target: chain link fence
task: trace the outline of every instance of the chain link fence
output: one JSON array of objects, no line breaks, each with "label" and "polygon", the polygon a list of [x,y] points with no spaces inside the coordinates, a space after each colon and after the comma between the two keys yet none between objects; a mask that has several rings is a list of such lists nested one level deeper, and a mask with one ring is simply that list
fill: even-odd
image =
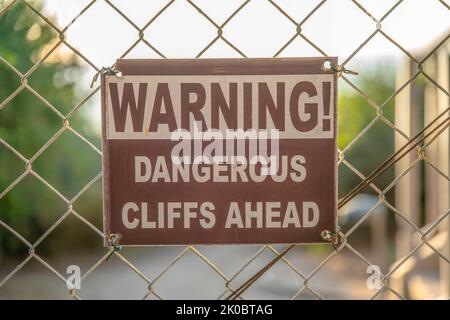
[{"label": "chain link fence", "polygon": [[[395,259],[380,275],[380,286],[370,289],[367,298],[411,298],[407,288],[410,284],[407,275],[422,260],[432,256],[438,260],[438,279],[441,297],[448,298],[450,289],[449,230],[449,51],[449,32],[424,52],[410,52],[383,29],[383,22],[402,5],[402,0],[393,3],[379,19],[359,1],[347,1],[363,13],[373,25],[373,32],[346,57],[340,57],[339,85],[347,85],[375,111],[373,119],[339,151],[339,170],[350,172],[363,181],[369,175],[360,171],[348,157],[355,145],[365,143],[365,148],[371,148],[370,141],[365,138],[370,130],[381,123],[392,130],[396,149],[400,149],[423,124],[431,123],[439,114],[443,114],[445,129],[432,139],[425,140],[408,158],[395,163],[395,174],[386,186],[381,187],[373,180],[365,190],[378,196],[376,201],[370,205],[350,228],[343,230],[343,241],[335,250],[329,245],[322,245],[320,259],[306,271],[301,267],[308,262],[301,252],[308,245],[296,245],[289,255],[283,255],[274,265],[289,270],[289,277],[269,271],[255,282],[271,280],[273,284],[283,282],[296,283],[296,289],[282,297],[295,299],[308,297],[322,299],[329,297],[322,293],[332,280],[323,271],[340,259],[345,269],[357,261],[366,267],[382,264],[365,257],[369,254],[352,241],[351,236],[371,220],[381,207],[388,208],[384,216],[394,217],[398,225],[395,232]],[[36,261],[51,272],[62,288],[66,288],[68,276],[53,266],[53,260],[39,254],[39,245],[53,234],[56,228],[71,218],[86,226],[101,240],[103,236],[102,230],[76,210],[76,204],[102,177],[101,170],[71,197],[35,170],[35,162],[67,132],[74,135],[93,152],[101,156],[101,148],[72,124],[72,119],[98,94],[100,87],[98,82],[81,101],[64,112],[48,97],[42,96],[29,80],[62,44],[95,72],[99,72],[102,66],[93,62],[77,46],[72,45],[67,35],[72,26],[86,15],[95,3],[101,2],[112,10],[135,31],[136,39],[118,58],[125,58],[138,46],[145,46],[155,55],[161,58],[170,58],[152,42],[152,37],[145,32],[149,27],[155,25],[178,0],[167,1],[141,28],[112,0],[94,0],[87,3],[70,22],[61,27],[46,15],[35,1],[15,0],[0,2],[0,20],[19,4],[34,13],[57,34],[57,41],[50,41],[44,54],[26,71],[20,70],[8,56],[0,54],[0,63],[3,69],[14,73],[20,83],[16,89],[0,101],[0,118],[17,96],[25,91],[41,103],[60,120],[60,128],[31,156],[25,155],[8,140],[0,137],[1,154],[9,153],[23,165],[23,171],[0,191],[0,199],[7,199],[8,195],[29,176],[36,178],[40,184],[64,202],[65,210],[35,241],[31,241],[17,230],[13,220],[5,220],[6,212],[0,212],[0,232],[14,237],[29,249],[26,257],[0,278],[0,290],[17,277],[21,277],[21,270],[32,261]],[[140,298],[172,298],[164,294],[164,279],[172,276],[171,272],[189,256],[195,257],[212,272],[193,280],[201,286],[214,281],[222,286],[221,292],[207,297],[221,299],[227,297],[271,259],[280,255],[285,246],[268,245],[254,246],[244,258],[217,263],[217,255],[230,256],[230,251],[237,248],[193,246],[158,248],[158,253],[166,250],[176,253],[157,270],[150,271],[128,256],[125,248],[122,252],[106,247],[102,256],[81,273],[81,289],[95,274],[106,272],[103,268],[114,260],[132,271],[144,285],[146,291]],[[395,90],[386,101],[375,101],[360,88],[354,76],[343,72],[359,52],[368,46],[373,38],[381,36],[406,55],[397,72]],[[244,9],[256,0],[242,1],[222,23],[217,22],[194,0],[183,1],[197,11],[198,19],[204,19],[216,34],[194,57],[201,58],[220,40],[239,57],[247,57],[245,51],[239,48],[227,34],[227,26],[243,13]],[[273,53],[273,57],[279,57],[299,37],[321,56],[332,56],[334,52],[327,52],[302,31],[311,18],[318,14],[328,1],[319,1],[300,22],[289,14],[277,1],[266,0],[274,14],[281,14],[294,30],[288,41]],[[387,243],[386,221],[374,220],[371,231],[372,250],[386,250]],[[420,90],[415,83],[418,78],[423,79],[425,105],[424,120],[419,117],[420,110],[414,99]],[[425,218],[420,218],[421,194],[419,190],[421,183],[420,168],[424,168],[427,179],[422,186],[428,205],[425,209]],[[71,297],[77,299],[83,298],[83,291],[71,287],[61,298]],[[395,102],[395,119],[385,116],[386,106]],[[250,289],[239,293],[238,299],[259,297]],[[450,5],[444,0],[435,1],[447,15]],[[336,290],[351,290],[352,283],[351,279]],[[395,200],[389,200],[386,195],[395,190]],[[138,255],[146,255],[152,248],[143,248]],[[181,289],[182,283],[175,280],[175,290]],[[190,270],[184,270],[184,277],[190,277]],[[2,167],[0,173],[4,175],[8,168]],[[120,272],[114,280],[120,282]],[[356,70],[362,75],[366,70]],[[174,20],[174,27],[181,28]],[[100,209],[95,215],[103,215]],[[70,255],[65,261],[71,263]]]}]

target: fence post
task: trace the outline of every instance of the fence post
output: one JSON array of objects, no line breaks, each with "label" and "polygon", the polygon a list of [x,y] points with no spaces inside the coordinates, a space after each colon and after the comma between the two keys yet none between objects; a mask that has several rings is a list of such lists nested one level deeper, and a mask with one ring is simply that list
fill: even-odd
[{"label": "fence post", "polygon": [[[450,82],[449,78],[450,68],[449,59],[450,45],[448,42],[445,46],[437,51],[437,62],[438,76],[437,80],[440,85],[447,90],[450,90]],[[448,128],[437,138],[438,156],[438,166],[448,178],[450,174],[450,134]],[[439,214],[444,214],[448,209],[450,205],[450,186],[448,180],[443,178],[439,178],[437,186],[438,202],[438,210]],[[440,285],[441,297],[448,299],[450,295],[450,267],[448,263],[442,259],[439,259]],[[450,218],[448,215],[439,225],[440,232],[446,233],[447,237],[441,253],[448,258],[450,257]],[[437,89],[437,104],[439,112],[443,112],[449,105],[450,100],[448,95],[441,90]]]},{"label": "fence post", "polygon": [[[414,223],[418,223],[420,203],[420,175],[419,167],[415,166],[404,176],[400,178],[395,187],[395,207],[407,218]],[[419,114],[419,107],[416,99],[413,98],[415,86],[411,83],[397,94],[395,98],[395,126],[404,133],[410,137],[418,132]],[[411,251],[411,246],[413,234],[413,230],[400,218],[396,216],[395,259],[397,261],[401,259]],[[411,78],[413,66],[411,60],[408,59],[399,64],[396,75],[396,89],[400,88]],[[410,154],[396,163],[395,168],[395,176],[397,177],[405,172],[405,171],[417,157],[417,153],[414,149]],[[404,275],[399,275],[391,278],[391,284],[394,289],[404,296],[408,297],[406,280]],[[409,140],[396,131],[395,134],[395,150],[399,149]]]},{"label": "fence post", "polygon": [[383,270],[389,266],[388,263],[389,260],[388,255],[389,252],[388,247],[389,243],[388,238],[387,220],[388,216],[388,210],[381,210],[379,206],[369,217],[370,225],[370,230],[371,242],[370,247],[374,255],[374,260],[381,268]]},{"label": "fence post", "polygon": [[[439,179],[438,174],[435,169],[425,164],[424,166],[425,182],[425,224],[429,224],[436,220],[439,214],[438,207],[438,193],[428,190],[434,190],[437,186]],[[439,114],[437,90],[436,86],[430,82],[427,82],[424,92],[424,126],[428,125]],[[437,76],[438,72],[436,54],[429,57],[425,66],[425,70],[434,80]],[[438,143],[431,143],[426,149],[426,157],[434,164],[438,164]],[[427,139],[424,143],[428,143],[431,139]]]}]

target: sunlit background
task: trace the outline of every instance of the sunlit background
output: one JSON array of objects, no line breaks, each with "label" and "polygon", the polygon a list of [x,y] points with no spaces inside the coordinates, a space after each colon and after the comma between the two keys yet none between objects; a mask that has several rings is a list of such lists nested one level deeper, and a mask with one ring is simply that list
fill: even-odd
[{"label": "sunlit background", "polygon": [[[0,298],[71,298],[64,283],[57,274],[67,277],[66,268],[76,263],[87,276],[77,294],[83,298],[222,298],[227,277],[235,288],[269,261],[282,246],[219,246],[125,248],[121,252],[126,260],[113,256],[105,262],[101,260],[107,251],[98,232],[102,230],[102,212],[101,149],[100,94],[97,83],[90,82],[101,67],[113,65],[117,58],[201,58],[337,56],[347,69],[359,74],[345,74],[339,80],[338,144],[342,154],[339,170],[339,197],[345,195],[407,140],[402,135],[412,136],[448,106],[449,76],[449,40],[450,22],[449,1],[427,0],[381,1],[359,0],[290,0],[212,1],[202,0],[102,1],[0,1],[0,139],[0,203]],[[400,177],[414,160],[400,164],[377,179],[340,212],[340,225],[354,251],[347,247],[335,255],[330,245],[299,246],[268,272],[244,294],[244,298],[283,299],[291,298],[306,299],[326,298],[349,299],[448,298],[450,287],[448,223],[449,194],[448,129],[424,150],[428,161],[421,161]],[[367,262],[373,263],[390,276],[389,287],[378,291],[367,286]],[[431,245],[409,253],[421,243],[420,232],[438,220],[429,237]],[[59,134],[66,117],[72,129]],[[34,174],[26,173],[26,160],[31,160]],[[73,202],[70,210],[60,195]],[[386,187],[385,200],[379,202],[379,196]],[[422,73],[415,74],[423,58]],[[148,281],[156,280],[150,293]],[[27,242],[36,248],[33,256]]]}]

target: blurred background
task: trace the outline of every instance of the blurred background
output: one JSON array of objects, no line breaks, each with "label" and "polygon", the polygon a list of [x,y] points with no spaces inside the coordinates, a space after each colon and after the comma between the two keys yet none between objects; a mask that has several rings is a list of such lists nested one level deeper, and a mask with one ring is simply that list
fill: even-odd
[{"label": "blurred background", "polygon": [[[227,296],[226,283],[236,288],[282,250],[283,246],[185,246],[126,248],[106,261],[108,249],[102,246],[101,128],[99,82],[91,88],[91,80],[101,67],[113,65],[117,58],[196,58],[339,56],[339,63],[360,74],[343,74],[339,79],[338,123],[339,165],[339,198],[343,197],[421,129],[449,107],[449,40],[450,22],[449,1],[432,0],[376,1],[360,0],[296,1],[292,0],[210,1],[202,0],[98,1],[6,1],[0,2],[0,298],[59,299],[71,298],[64,281],[68,265],[79,265],[84,278],[75,297],[90,298],[157,299],[196,298],[211,299]],[[449,248],[449,128],[428,143],[421,154],[414,152],[378,178],[339,212],[339,223],[348,243],[337,252],[329,245],[301,245],[292,251],[243,294],[243,298],[282,299],[368,299],[426,299],[448,298],[450,290]],[[378,265],[388,284],[378,289],[369,288],[367,266]]]}]

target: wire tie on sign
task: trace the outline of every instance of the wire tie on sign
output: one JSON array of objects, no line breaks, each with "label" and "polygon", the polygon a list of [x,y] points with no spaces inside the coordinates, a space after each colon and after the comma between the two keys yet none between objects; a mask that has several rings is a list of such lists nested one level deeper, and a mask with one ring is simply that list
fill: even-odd
[{"label": "wire tie on sign", "polygon": [[359,75],[359,73],[355,71],[351,70],[348,69],[344,67],[345,66],[331,64],[330,69],[337,73],[339,75],[343,73],[345,74],[358,75]]},{"label": "wire tie on sign", "polygon": [[322,239],[332,244],[335,250],[337,251],[339,247],[342,243],[343,235],[341,231],[340,232],[340,227],[338,226],[335,232],[334,232],[327,230],[323,230],[321,233],[321,235]]},{"label": "wire tie on sign", "polygon": [[118,234],[110,234],[109,236],[109,240],[111,247],[112,245],[113,250],[111,250],[111,251],[105,259],[106,262],[114,253],[121,251],[122,247],[123,246],[118,245],[119,239],[120,239],[120,235]]},{"label": "wire tie on sign", "polygon": [[90,87],[91,88],[93,88],[94,85],[100,75],[116,75],[120,72],[118,70],[113,67],[102,67],[99,71],[95,73],[91,82]]}]

